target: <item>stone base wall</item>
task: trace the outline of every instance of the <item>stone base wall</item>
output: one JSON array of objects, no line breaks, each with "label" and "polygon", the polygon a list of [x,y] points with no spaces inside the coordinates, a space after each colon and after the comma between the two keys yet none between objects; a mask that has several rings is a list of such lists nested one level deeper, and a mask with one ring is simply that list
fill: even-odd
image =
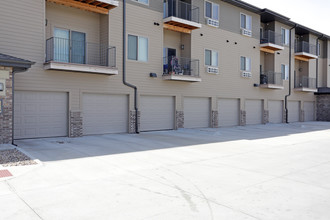
[{"label": "stone base wall", "polygon": [[305,121],[304,116],[304,110],[300,110],[299,120],[300,122],[304,122]]},{"label": "stone base wall", "polygon": [[218,115],[218,111],[214,111],[214,109],[211,114],[212,114],[211,123],[211,127],[214,128],[218,128],[219,124]]},{"label": "stone base wall", "polygon": [[127,131],[131,134],[137,133],[136,132],[136,122],[138,125],[138,130],[140,130],[140,111],[138,111],[138,114],[136,118],[136,111],[134,110],[129,112],[129,131]]},{"label": "stone base wall", "polygon": [[12,132],[12,116],[13,112],[12,87],[12,68],[0,66],[0,82],[3,83],[5,88],[4,91],[0,92],[1,107],[0,120],[0,144],[11,144],[13,139]]},{"label": "stone base wall", "polygon": [[70,130],[69,137],[79,137],[83,136],[83,125],[82,112],[80,111],[70,111]]},{"label": "stone base wall", "polygon": [[183,128],[184,128],[184,112],[182,111],[176,111],[176,129]]},{"label": "stone base wall", "polygon": [[320,95],[316,95],[316,120],[319,121],[330,121],[330,94],[324,94]]},{"label": "stone base wall", "polygon": [[238,125],[242,126],[245,126],[246,124],[246,111],[241,110],[240,113],[240,124]]},{"label": "stone base wall", "polygon": [[269,123],[269,110],[263,110],[263,124],[265,124]]}]

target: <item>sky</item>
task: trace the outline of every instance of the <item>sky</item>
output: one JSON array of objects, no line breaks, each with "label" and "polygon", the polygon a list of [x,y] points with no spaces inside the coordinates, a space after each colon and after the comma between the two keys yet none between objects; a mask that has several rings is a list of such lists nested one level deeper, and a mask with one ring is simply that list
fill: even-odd
[{"label": "sky", "polygon": [[305,26],[312,29],[327,35],[330,36],[330,0],[242,0],[248,3],[256,6],[260,8],[266,8],[276,12],[284,16],[289,17],[292,21]]}]

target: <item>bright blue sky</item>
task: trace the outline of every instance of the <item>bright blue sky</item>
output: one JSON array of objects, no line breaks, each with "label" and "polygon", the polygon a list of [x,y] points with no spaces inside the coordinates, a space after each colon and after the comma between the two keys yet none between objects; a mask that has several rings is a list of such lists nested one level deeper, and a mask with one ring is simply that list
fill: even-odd
[{"label": "bright blue sky", "polygon": [[310,28],[330,36],[330,0],[242,0],[251,4],[261,8],[267,8],[285,16],[291,18],[291,21],[296,22]]}]

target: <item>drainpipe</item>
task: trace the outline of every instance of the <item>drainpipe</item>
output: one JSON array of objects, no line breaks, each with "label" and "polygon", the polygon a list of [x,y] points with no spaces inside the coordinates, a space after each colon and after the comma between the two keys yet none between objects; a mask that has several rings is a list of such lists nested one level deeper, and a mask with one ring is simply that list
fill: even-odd
[{"label": "drainpipe", "polygon": [[137,97],[137,87],[127,82],[126,81],[126,0],[123,0],[123,84],[129,87],[134,89],[134,105],[136,117],[135,126],[135,130],[137,134],[139,133],[138,124],[138,116]]},{"label": "drainpipe", "polygon": [[[317,58],[316,61],[316,89],[318,89],[318,77],[319,79],[318,74],[319,76],[318,69],[319,69],[318,66],[319,62],[319,58]],[[317,52],[317,56],[319,56],[319,51],[320,53],[318,45],[319,39],[323,38],[324,35],[322,34],[321,36],[317,38],[316,42]]]},{"label": "drainpipe", "polygon": [[14,114],[15,116],[14,111],[14,96],[15,98],[14,93],[15,89],[14,88],[14,78],[15,72],[13,69],[12,74],[12,145],[17,146],[14,142]]},{"label": "drainpipe", "polygon": [[288,98],[291,94],[291,69],[292,53],[292,29],[294,29],[298,26],[297,25],[296,23],[295,26],[290,29],[289,34],[289,92],[285,97],[285,105],[286,119],[286,123],[288,123]]}]

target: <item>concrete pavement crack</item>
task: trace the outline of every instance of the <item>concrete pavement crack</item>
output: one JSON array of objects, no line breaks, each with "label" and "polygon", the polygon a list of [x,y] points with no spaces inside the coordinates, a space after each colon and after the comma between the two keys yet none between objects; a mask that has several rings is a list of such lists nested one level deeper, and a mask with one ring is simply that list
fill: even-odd
[{"label": "concrete pavement crack", "polygon": [[43,218],[29,205],[17,192],[15,188],[11,185],[10,185],[8,181],[5,181],[8,186],[13,193],[29,208],[40,220],[43,220]]}]

